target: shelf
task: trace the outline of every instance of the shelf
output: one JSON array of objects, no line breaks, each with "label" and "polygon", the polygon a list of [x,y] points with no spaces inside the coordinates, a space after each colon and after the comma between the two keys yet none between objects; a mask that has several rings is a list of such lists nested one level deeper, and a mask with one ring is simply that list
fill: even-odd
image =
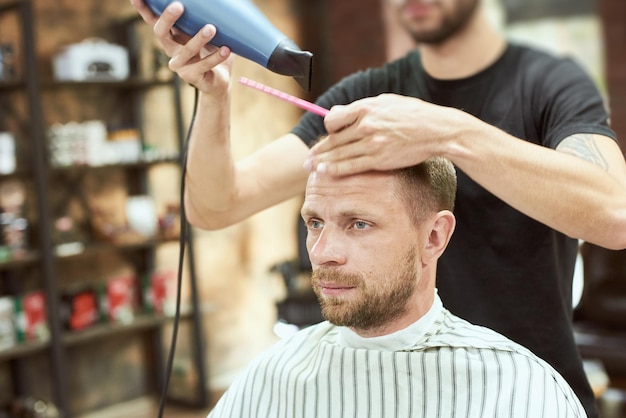
[{"label": "shelf", "polygon": [[11,81],[0,81],[0,92],[4,92],[17,91],[24,89],[26,83],[20,80],[13,80]]},{"label": "shelf", "polygon": [[31,176],[32,174],[32,170],[27,169],[18,167],[13,173],[1,174],[0,175],[0,181],[7,179],[16,178],[23,179],[24,177]]},{"label": "shelf", "polygon": [[96,340],[117,334],[151,329],[159,327],[170,318],[164,316],[148,315],[138,315],[131,323],[114,323],[98,324],[84,330],[65,333],[62,338],[63,344],[67,346],[72,346]]},{"label": "shelf", "polygon": [[[0,100],[5,107],[18,97],[24,104],[24,117],[15,120],[29,122],[18,131],[30,158],[28,164],[18,164],[19,172],[0,176],[0,181],[14,177],[27,180],[34,190],[32,227],[34,251],[29,251],[23,259],[0,262],[0,283],[5,287],[4,292],[10,294],[25,275],[39,280],[38,287],[45,293],[50,341],[23,343],[0,352],[0,362],[5,362],[9,374],[5,379],[12,388],[5,397],[22,397],[30,391],[36,378],[49,383],[50,397],[65,418],[74,418],[77,411],[106,405],[96,405],[93,399],[75,402],[82,392],[71,385],[77,377],[71,367],[72,355],[77,353],[89,355],[93,346],[113,338],[126,339],[132,336],[140,349],[145,351],[153,360],[142,366],[154,377],[154,387],[162,387],[166,376],[164,342],[161,333],[168,329],[174,319],[169,315],[140,312],[130,323],[111,323],[103,321],[81,331],[71,331],[63,324],[61,289],[81,279],[79,268],[89,269],[92,255],[103,259],[97,267],[107,271],[116,271],[115,266],[106,266],[109,258],[131,268],[139,275],[157,268],[159,245],[180,242],[180,237],[166,238],[160,235],[146,240],[134,234],[122,235],[122,225],[116,239],[129,241],[123,244],[110,242],[90,228],[92,212],[84,188],[83,180],[86,176],[100,178],[115,177],[115,185],[125,189],[128,196],[148,194],[153,166],[163,164],[181,165],[185,131],[179,79],[174,75],[165,79],[150,79],[134,76],[124,80],[94,79],[83,81],[56,80],[51,76],[43,76],[39,70],[38,17],[44,20],[44,27],[52,22],[34,0],[0,0],[0,12],[15,13],[20,23],[9,29],[8,39],[19,39],[18,76],[0,80]],[[152,88],[158,93],[172,93],[172,98],[163,103],[174,115],[165,122],[171,126],[177,145],[161,153],[147,149],[133,148],[132,156],[142,156],[141,160],[130,163],[103,164],[98,166],[78,165],[55,167],[49,159],[48,134],[49,122],[87,120],[100,120],[105,124],[136,129],[141,145],[151,145],[145,139],[143,129],[152,118],[159,117],[154,107],[145,105]],[[202,319],[199,306],[192,231],[188,231],[186,261],[191,296],[188,310],[181,314],[181,320],[189,321],[190,348],[197,374],[193,404],[207,405],[207,396]],[[136,12],[129,21],[111,22],[111,16],[89,15],[89,25],[79,25],[76,38],[103,34],[103,24],[113,23],[111,34],[124,39],[121,44],[127,46],[131,57],[140,57],[137,28],[129,26],[135,22],[144,25]],[[68,205],[78,203],[85,213],[80,225],[86,244],[56,246],[54,224],[57,215],[67,214]],[[49,369],[33,377],[24,365],[30,361],[29,356],[49,356]],[[69,104],[60,110],[55,109],[60,93]],[[136,280],[137,294],[143,289],[141,280]],[[123,153],[126,161],[132,160],[130,153]],[[153,54],[151,44],[147,44],[149,57]],[[62,39],[46,39],[53,45]],[[158,230],[169,236],[174,230]],[[63,277],[67,269],[73,273]],[[154,388],[144,388],[152,394]],[[76,15],[75,20],[86,17]]]},{"label": "shelf", "polygon": [[31,355],[38,352],[42,352],[50,346],[50,341],[37,341],[35,342],[28,342],[18,343],[16,346],[2,350],[0,350],[0,362],[2,362],[14,359]]},{"label": "shelf", "polygon": [[105,252],[117,250],[124,250],[128,251],[148,249],[153,248],[157,245],[180,241],[178,237],[174,237],[172,238],[158,238],[134,243],[118,244],[105,242],[85,244],[82,251],[73,253],[66,255],[62,255],[56,254],[56,258],[60,260],[64,260],[82,256],[94,255]]},{"label": "shelf", "polygon": [[[135,243],[122,244],[106,243],[107,242],[86,244],[81,251],[65,255],[56,254],[56,258],[62,260],[83,256],[93,255],[109,251],[120,250],[125,250],[129,251],[147,249],[153,248],[158,245],[180,241],[178,237],[170,238],[157,238]],[[12,259],[0,263],[0,271],[4,271],[33,265],[39,262],[41,258],[37,251],[28,251],[24,257],[19,259]]]},{"label": "shelf", "polygon": [[[67,332],[62,337],[63,344],[69,347],[122,333],[147,330],[159,327],[165,323],[174,319],[174,318],[162,315],[153,315],[143,314],[137,316],[131,323],[106,323],[98,324],[84,330]],[[50,341],[36,341],[32,342],[25,342],[19,343],[13,347],[2,350],[0,350],[0,362],[11,360],[22,357],[26,357],[36,353],[45,351],[50,345]],[[181,319],[189,318],[191,313],[181,313]]]},{"label": "shelf", "polygon": [[[69,347],[124,333],[154,329],[158,328],[169,321],[174,321],[173,317],[162,315],[144,314],[140,314],[134,318],[132,322],[126,323],[105,323],[97,324],[81,331],[69,331],[64,334],[62,338],[63,344]],[[191,318],[191,312],[182,312],[180,316],[181,320]]]},{"label": "shelf", "polygon": [[49,90],[63,88],[83,88],[87,87],[98,88],[108,88],[112,87],[122,89],[147,89],[160,86],[171,86],[173,83],[173,79],[164,80],[136,78],[131,78],[123,80],[107,79],[81,81],[59,80],[46,80],[41,82],[41,88]]},{"label": "shelf", "polygon": [[2,2],[0,4],[0,14],[17,9],[21,5],[22,1],[20,0],[12,0],[8,1]]},{"label": "shelf", "polygon": [[144,168],[161,164],[179,164],[180,162],[179,156],[174,157],[160,158],[152,160],[139,161],[131,163],[107,164],[93,166],[95,165],[81,165],[59,166],[51,167],[51,172],[66,172],[84,170],[105,170],[115,168],[125,168],[129,169]]},{"label": "shelf", "polygon": [[[149,249],[162,244],[170,243],[179,241],[178,237],[170,238],[157,238],[140,242],[123,244],[105,243],[107,242],[86,244],[81,251],[65,255],[56,254],[56,258],[61,260],[84,256],[97,254],[109,251],[120,250],[125,250],[129,251],[136,250]],[[33,265],[40,261],[40,254],[36,251],[28,251],[24,257],[19,259],[12,259],[0,263],[0,271],[4,271]]]},{"label": "shelf", "polygon": [[24,257],[19,259],[13,259],[2,262],[0,262],[0,271],[23,267],[31,265],[36,263],[40,261],[40,256],[38,252],[34,251],[28,251]]}]

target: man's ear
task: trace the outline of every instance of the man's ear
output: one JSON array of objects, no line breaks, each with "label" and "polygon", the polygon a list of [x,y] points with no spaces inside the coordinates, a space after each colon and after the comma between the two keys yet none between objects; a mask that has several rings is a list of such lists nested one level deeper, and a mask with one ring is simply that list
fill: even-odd
[{"label": "man's ear", "polygon": [[431,219],[430,230],[423,254],[424,258],[424,262],[435,260],[435,261],[442,255],[446,248],[454,231],[456,223],[455,217],[451,211],[445,210],[439,212]]}]

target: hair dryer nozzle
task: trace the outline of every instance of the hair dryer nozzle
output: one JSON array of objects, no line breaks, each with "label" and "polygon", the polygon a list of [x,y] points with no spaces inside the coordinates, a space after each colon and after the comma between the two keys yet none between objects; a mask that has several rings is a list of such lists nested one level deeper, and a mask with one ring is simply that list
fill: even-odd
[{"label": "hair dryer nozzle", "polygon": [[270,56],[267,64],[267,68],[272,71],[279,74],[293,77],[303,89],[310,91],[311,86],[312,60],[313,56],[311,52],[303,51],[289,39],[286,38],[278,44]]}]

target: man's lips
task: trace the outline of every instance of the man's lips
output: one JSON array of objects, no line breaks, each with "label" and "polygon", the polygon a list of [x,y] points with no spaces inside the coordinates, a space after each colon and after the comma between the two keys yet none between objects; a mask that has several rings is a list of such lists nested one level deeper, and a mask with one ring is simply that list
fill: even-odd
[{"label": "man's lips", "polygon": [[414,19],[417,18],[423,18],[428,16],[432,10],[434,6],[433,6],[432,2],[408,2],[403,8],[404,13],[410,18]]},{"label": "man's lips", "polygon": [[343,284],[324,282],[320,282],[319,284],[322,294],[330,296],[335,296],[343,294],[357,287],[356,286]]}]

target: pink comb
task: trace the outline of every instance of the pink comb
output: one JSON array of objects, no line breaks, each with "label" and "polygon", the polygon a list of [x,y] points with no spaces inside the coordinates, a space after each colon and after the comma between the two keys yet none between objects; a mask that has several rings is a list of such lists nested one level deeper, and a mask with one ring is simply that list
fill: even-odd
[{"label": "pink comb", "polygon": [[324,117],[328,114],[329,110],[315,104],[270,87],[258,82],[249,79],[245,77],[240,77],[239,82],[247,86],[251,87],[286,101],[291,103],[305,110]]}]

